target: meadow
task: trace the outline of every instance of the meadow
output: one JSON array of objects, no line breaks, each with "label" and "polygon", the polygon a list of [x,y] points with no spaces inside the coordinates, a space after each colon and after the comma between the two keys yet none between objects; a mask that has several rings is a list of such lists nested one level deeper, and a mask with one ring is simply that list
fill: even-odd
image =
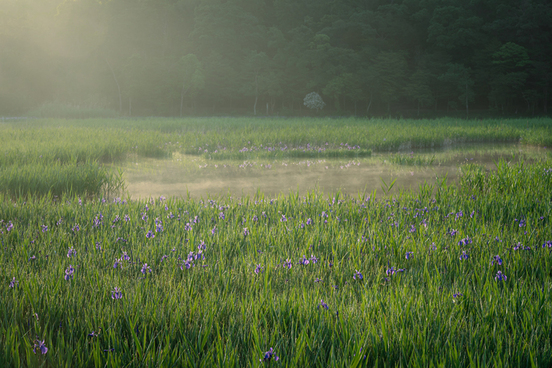
[{"label": "meadow", "polygon": [[382,182],[381,192],[332,192],[284,193],[270,197],[260,191],[251,196],[160,197],[134,201],[126,195],[121,163],[142,158],[170,159],[173,155],[198,158],[212,163],[333,157],[366,160],[380,152],[393,152],[397,159],[388,164],[416,168],[436,164],[433,154],[422,156],[407,154],[414,149],[438,149],[462,143],[509,142],[535,147],[552,146],[551,119],[464,121],[449,120],[418,121],[335,119],[283,119],[263,120],[218,118],[175,120],[34,120],[0,125],[0,236],[0,366],[165,367],[257,366],[382,367],[551,366],[552,358],[552,162],[548,149],[531,158],[497,159],[492,170],[480,164],[461,164],[457,182],[450,184],[444,177],[411,191]]}]

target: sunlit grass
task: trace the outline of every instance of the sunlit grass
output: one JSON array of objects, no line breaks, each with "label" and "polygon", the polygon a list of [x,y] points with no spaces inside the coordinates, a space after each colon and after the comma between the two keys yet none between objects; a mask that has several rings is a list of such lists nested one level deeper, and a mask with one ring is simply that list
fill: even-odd
[{"label": "sunlit grass", "polygon": [[[272,346],[281,360],[273,365],[292,366],[468,366],[473,361],[494,366],[547,366],[551,364],[552,284],[550,249],[542,246],[551,239],[552,161],[530,164],[500,162],[497,171],[488,173],[481,166],[465,165],[459,186],[448,186],[443,182],[424,186],[415,194],[404,191],[378,201],[370,193],[348,196],[312,192],[304,197],[292,194],[272,199],[259,195],[242,199],[225,197],[200,200],[175,199],[143,201],[81,201],[72,196],[0,202],[2,221],[0,336],[0,365],[5,366],[63,365],[86,366],[235,366],[258,365],[263,352]],[[38,337],[49,349],[45,356],[32,354],[32,345]],[[122,290],[122,299],[114,300],[111,293],[116,285]],[[76,269],[72,278],[63,279],[70,264]],[[125,251],[131,258],[113,266]],[[495,280],[498,270],[508,277],[504,282]],[[153,273],[140,272],[145,262]],[[8,286],[14,276],[18,282],[13,289]],[[201,249],[204,257],[190,257]],[[76,254],[68,257],[68,249],[75,248]],[[352,279],[358,270],[364,278]],[[283,267],[288,258],[292,268]],[[320,307],[322,299],[329,309]]]}]

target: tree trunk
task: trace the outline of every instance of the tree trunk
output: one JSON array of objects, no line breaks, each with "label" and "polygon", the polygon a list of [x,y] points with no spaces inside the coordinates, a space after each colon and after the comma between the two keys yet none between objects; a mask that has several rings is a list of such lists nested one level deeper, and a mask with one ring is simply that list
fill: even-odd
[{"label": "tree trunk", "polygon": [[367,107],[367,108],[366,112],[368,116],[369,112],[372,102],[372,96],[373,96],[371,92],[370,96],[369,103]]},{"label": "tree trunk", "polygon": [[256,107],[258,99],[258,76],[256,73],[255,78],[255,95],[254,112],[255,117],[256,115]]},{"label": "tree trunk", "polygon": [[180,113],[180,117],[182,117],[183,113],[183,104],[184,96],[187,92],[190,87],[188,86],[187,90],[186,88],[185,90],[185,84],[183,84],[181,95]]},{"label": "tree trunk", "polygon": [[545,114],[547,114],[548,96],[549,81],[548,80],[545,82],[544,89],[544,93],[543,106],[543,110]]},{"label": "tree trunk", "polygon": [[466,80],[466,86],[465,84],[466,88],[465,90],[466,98],[466,117],[469,118],[469,113],[468,96],[468,84]]},{"label": "tree trunk", "polygon": [[104,60],[108,66],[111,72],[117,86],[118,90],[119,100],[120,104],[120,108],[119,110],[121,114],[122,112],[122,100],[120,86],[117,79],[115,74],[110,64],[106,58],[104,56]]}]

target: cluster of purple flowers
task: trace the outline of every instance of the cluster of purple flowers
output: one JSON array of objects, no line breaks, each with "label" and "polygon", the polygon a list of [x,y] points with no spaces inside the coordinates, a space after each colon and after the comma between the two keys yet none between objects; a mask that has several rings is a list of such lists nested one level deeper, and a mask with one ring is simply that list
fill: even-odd
[{"label": "cluster of purple flowers", "polygon": [[114,290],[113,290],[111,295],[112,299],[117,300],[122,298],[122,292],[118,287],[114,287]]},{"label": "cluster of purple flowers", "polygon": [[404,269],[395,269],[395,268],[391,266],[390,268],[386,270],[386,275],[388,276],[392,276],[396,273],[399,272],[403,272],[406,270]]},{"label": "cluster of purple flowers", "polygon": [[76,256],[76,250],[72,247],[70,247],[67,254],[67,257],[70,258],[73,256]]},{"label": "cluster of purple flowers", "polygon": [[148,273],[151,273],[152,271],[151,267],[146,263],[144,263],[141,269],[141,273],[145,275]]},{"label": "cluster of purple flowers", "polygon": [[40,341],[39,339],[36,339],[33,348],[33,353],[36,354],[38,350],[38,353],[39,351],[41,355],[43,355],[47,353],[48,349],[45,345],[45,340]]},{"label": "cluster of purple flowers", "polygon": [[72,279],[74,274],[75,270],[71,264],[65,271],[64,279],[68,281],[68,280]]},{"label": "cluster of purple flowers", "polygon": [[272,347],[268,350],[270,351],[265,352],[263,358],[258,360],[261,362],[270,363],[270,362],[273,358],[275,362],[279,360],[279,357],[275,355],[273,348]]},{"label": "cluster of purple flowers", "polygon": [[326,304],[322,298],[318,306],[318,308],[322,307],[324,309],[329,310],[329,305],[328,307],[327,302]]},{"label": "cluster of purple flowers", "polygon": [[458,245],[463,246],[470,244],[472,244],[473,241],[472,240],[468,235],[466,238],[462,239],[458,242]]}]

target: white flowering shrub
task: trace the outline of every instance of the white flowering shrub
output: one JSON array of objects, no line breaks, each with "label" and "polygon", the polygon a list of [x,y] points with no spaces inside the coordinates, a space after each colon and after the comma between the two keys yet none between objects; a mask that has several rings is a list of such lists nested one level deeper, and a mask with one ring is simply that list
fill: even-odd
[{"label": "white flowering shrub", "polygon": [[307,94],[305,98],[304,99],[304,105],[311,109],[316,109],[317,111],[320,110],[326,105],[319,94],[315,92],[310,92],[312,93]]}]

